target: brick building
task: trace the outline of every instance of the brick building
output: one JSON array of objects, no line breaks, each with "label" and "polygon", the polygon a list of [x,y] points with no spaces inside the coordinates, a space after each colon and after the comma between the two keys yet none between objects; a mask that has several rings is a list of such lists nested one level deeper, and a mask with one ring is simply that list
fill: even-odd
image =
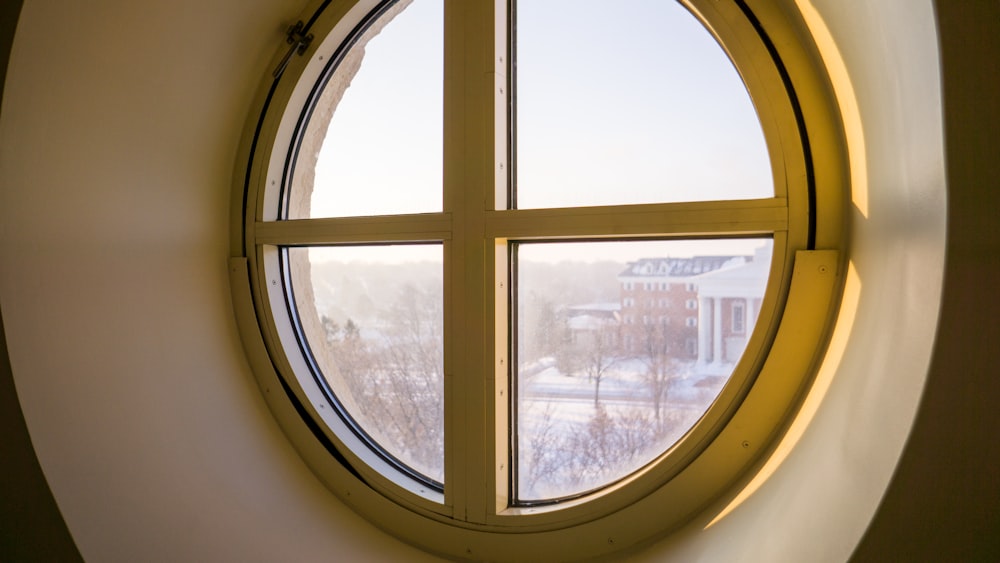
[{"label": "brick building", "polygon": [[683,360],[693,361],[699,358],[699,293],[698,280],[707,273],[739,267],[751,259],[746,256],[696,256],[685,258],[645,258],[628,264],[627,268],[618,276],[621,306],[620,312],[622,345],[627,352],[635,354],[661,354]]},{"label": "brick building", "polygon": [[756,320],[767,281],[771,253],[769,245],[752,256],[733,255],[723,256],[697,256],[686,258],[646,258],[630,263],[618,277],[620,289],[620,336],[623,349],[629,354],[667,356],[678,360],[696,362],[696,371],[704,374],[727,375],[741,356]]}]

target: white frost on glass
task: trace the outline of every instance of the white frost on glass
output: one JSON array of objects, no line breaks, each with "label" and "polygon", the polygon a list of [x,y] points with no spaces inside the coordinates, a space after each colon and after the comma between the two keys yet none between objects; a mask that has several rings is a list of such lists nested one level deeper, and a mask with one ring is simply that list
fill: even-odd
[{"label": "white frost on glass", "polygon": [[443,16],[441,0],[414,0],[364,46],[364,59],[334,112],[316,164],[310,216],[315,217],[339,217],[430,212],[440,211],[442,206]]}]

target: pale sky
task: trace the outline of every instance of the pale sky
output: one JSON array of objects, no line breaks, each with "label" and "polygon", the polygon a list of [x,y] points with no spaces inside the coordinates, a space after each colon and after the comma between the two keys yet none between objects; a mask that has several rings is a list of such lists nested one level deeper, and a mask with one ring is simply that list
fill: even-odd
[{"label": "pale sky", "polygon": [[[763,135],[745,88],[718,44],[693,16],[672,0],[525,0],[518,5],[518,179],[518,208],[772,197],[771,175]],[[314,216],[343,216],[441,211],[442,4],[440,0],[416,0],[368,44],[365,60],[335,114],[317,166],[312,208]],[[609,258],[625,261],[655,250],[649,243],[603,244],[578,252],[569,247],[538,252],[539,256]],[[760,241],[727,242],[724,249],[716,240],[671,247],[695,254],[751,253]],[[408,248],[407,256],[419,256],[417,248]],[[328,253],[312,252],[314,260]]]}]

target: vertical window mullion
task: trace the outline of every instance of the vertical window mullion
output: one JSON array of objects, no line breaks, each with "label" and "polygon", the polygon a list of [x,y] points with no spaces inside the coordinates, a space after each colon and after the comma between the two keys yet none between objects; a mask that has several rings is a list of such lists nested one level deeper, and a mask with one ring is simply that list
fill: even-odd
[{"label": "vertical window mullion", "polygon": [[[496,137],[505,134],[506,113],[504,101],[497,98],[506,94],[505,73],[497,71],[505,64],[505,19],[497,18],[499,0],[479,1],[445,1],[444,161],[443,182],[445,209],[453,215],[453,241],[446,247],[445,348],[446,393],[445,398],[445,496],[456,518],[483,524],[495,510],[489,492],[495,488],[496,468],[494,461],[497,441],[494,413],[497,364],[495,322],[496,278],[506,278],[505,272],[497,272],[495,241],[485,239],[486,212],[493,209],[498,198],[495,187],[505,173],[506,145]],[[498,57],[498,42],[504,49]]]},{"label": "vertical window mullion", "polygon": [[[491,425],[492,455],[487,458],[488,467],[487,474],[489,491],[495,491],[490,517],[510,506],[513,497],[510,489],[511,461],[510,409],[512,390],[511,382],[509,312],[511,269],[508,241],[504,239],[485,240],[485,246],[492,255],[486,257],[494,267],[490,273],[489,310],[494,315],[489,326],[493,329],[492,340],[491,368],[483,372],[492,376],[488,390],[493,394],[487,422]],[[513,0],[492,0],[493,16],[492,58],[493,74],[493,158],[492,210],[510,208],[513,202],[512,177],[510,165],[513,156],[513,141],[511,128],[513,107],[512,47],[510,28]]]}]

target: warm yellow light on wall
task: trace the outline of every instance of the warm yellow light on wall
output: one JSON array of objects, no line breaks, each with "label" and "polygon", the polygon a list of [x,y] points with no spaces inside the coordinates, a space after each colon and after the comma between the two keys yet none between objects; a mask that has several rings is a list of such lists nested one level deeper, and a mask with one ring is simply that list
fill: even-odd
[{"label": "warm yellow light on wall", "polygon": [[862,284],[854,263],[849,261],[841,306],[829,346],[811,388],[807,394],[797,415],[773,452],[757,473],[743,489],[704,529],[708,529],[723,519],[752,496],[776,472],[798,443],[814,418],[828,391],[841,362],[845,350],[850,339],[862,288]]},{"label": "warm yellow light on wall", "polygon": [[796,3],[810,31],[822,58],[833,87],[843,123],[850,167],[850,190],[852,202],[863,217],[868,218],[867,153],[863,126],[854,86],[841,53],[823,18],[810,0],[797,0]]}]

